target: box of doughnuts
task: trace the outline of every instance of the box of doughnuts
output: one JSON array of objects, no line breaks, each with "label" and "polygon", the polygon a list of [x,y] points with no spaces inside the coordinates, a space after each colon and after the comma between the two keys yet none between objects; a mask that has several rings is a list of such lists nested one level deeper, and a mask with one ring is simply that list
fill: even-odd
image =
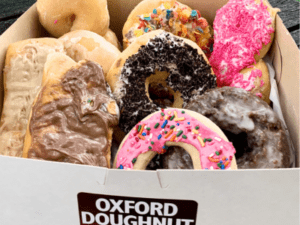
[{"label": "box of doughnuts", "polygon": [[265,0],[179,0],[73,0],[37,0],[0,38],[0,181],[0,217],[4,224],[37,224],[150,225],[251,224],[299,224],[300,159],[299,155],[299,49],[277,14],[281,9],[274,8]]}]

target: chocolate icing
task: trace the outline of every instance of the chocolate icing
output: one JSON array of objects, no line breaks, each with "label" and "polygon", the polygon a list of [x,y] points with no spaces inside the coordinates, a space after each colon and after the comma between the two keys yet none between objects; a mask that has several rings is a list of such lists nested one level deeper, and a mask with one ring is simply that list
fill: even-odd
[{"label": "chocolate icing", "polygon": [[208,91],[203,96],[194,96],[185,108],[195,111],[209,118],[220,127],[227,136],[230,142],[232,142],[236,149],[237,164],[239,169],[250,168],[277,168],[290,166],[290,153],[286,135],[282,127],[281,122],[277,117],[274,112],[268,104],[254,95],[240,88],[224,87]]},{"label": "chocolate icing", "polygon": [[118,124],[118,115],[109,114],[107,107],[114,100],[109,97],[107,92],[109,89],[105,82],[102,68],[98,64],[88,61],[78,68],[70,69],[64,76],[59,85],[67,94],[60,94],[61,98],[46,104],[41,104],[44,97],[45,86],[38,96],[37,101],[32,110],[32,115],[29,128],[32,138],[32,143],[27,157],[56,161],[107,167],[108,163],[106,158],[110,148],[110,140],[108,140],[108,128]]},{"label": "chocolate icing", "polygon": [[129,132],[133,126],[148,115],[156,111],[161,110],[159,106],[149,100],[146,94],[145,82],[146,78],[158,71],[166,71],[170,74],[166,80],[167,85],[175,91],[179,91],[182,95],[183,100],[185,105],[193,94],[202,94],[208,89],[216,87],[216,77],[211,72],[211,67],[206,62],[202,55],[198,54],[197,49],[193,48],[182,40],[168,33],[164,32],[152,39],[145,45],[140,47],[137,53],[127,59],[122,69],[120,78],[123,83],[121,90],[123,96],[119,103],[121,111],[120,128],[125,132]]}]

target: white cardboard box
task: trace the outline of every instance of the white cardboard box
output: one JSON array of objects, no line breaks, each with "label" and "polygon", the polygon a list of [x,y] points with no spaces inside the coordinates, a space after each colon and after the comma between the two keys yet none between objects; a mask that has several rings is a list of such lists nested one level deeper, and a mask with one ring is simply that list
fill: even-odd
[{"label": "white cardboard box", "polygon": [[[80,215],[88,215],[93,211],[96,223],[91,223],[92,217],[86,216],[86,224],[97,224],[98,218],[103,225],[110,214],[123,217],[122,224],[126,224],[126,216],[129,224],[157,224],[176,225],[187,224],[208,225],[212,224],[233,225],[284,225],[298,225],[300,212],[300,168],[269,170],[206,171],[182,171],[160,170],[155,172],[151,171],[126,171],[26,159],[0,156],[0,224],[10,225],[21,224],[28,225],[39,224],[71,225],[80,224]],[[275,40],[270,52],[276,74],[283,113],[297,153],[296,166],[299,168],[299,49],[277,15]],[[39,23],[35,4],[7,30],[0,38],[0,79],[2,83],[2,72],[7,48],[9,44],[20,40],[47,35]],[[121,38],[121,29],[129,13],[139,0],[128,1],[122,0],[117,1],[111,0],[108,5],[111,18],[111,27]],[[225,4],[226,0],[184,0],[190,7],[200,9],[202,15],[212,24],[216,10]],[[146,222],[148,214],[152,223],[134,223],[140,218]],[[3,100],[3,90],[0,94],[0,106]],[[150,213],[146,214],[148,205]],[[107,211],[104,206],[110,206]],[[135,205],[137,209],[130,209]],[[133,216],[140,211],[140,215]],[[116,213],[123,210],[125,213]]]}]

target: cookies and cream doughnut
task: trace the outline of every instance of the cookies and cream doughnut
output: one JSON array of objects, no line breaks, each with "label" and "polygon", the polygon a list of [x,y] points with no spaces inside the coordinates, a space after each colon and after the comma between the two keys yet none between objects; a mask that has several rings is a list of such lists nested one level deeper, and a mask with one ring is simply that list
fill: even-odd
[{"label": "cookies and cream doughnut", "polygon": [[[214,23],[214,50],[209,60],[213,69],[216,74],[218,87],[229,86],[240,87],[253,92],[259,96],[263,96],[265,100],[269,98],[269,92],[258,92],[261,90],[252,90],[259,86],[268,85],[269,82],[257,83],[255,82],[257,77],[263,76],[268,77],[266,69],[262,69],[258,66],[250,72],[250,75],[246,77],[242,75],[244,69],[251,68],[265,56],[273,40],[275,28],[275,17],[278,10],[272,8],[267,2],[256,0],[230,0],[227,4],[217,11]],[[267,87],[262,89],[268,90],[271,87]]]},{"label": "cookies and cream doughnut", "polygon": [[64,44],[67,55],[77,62],[85,59],[93,61],[99,63],[102,67],[105,75],[107,74],[114,61],[116,60],[120,53],[120,52],[114,45],[110,43],[103,37],[93,32],[84,30],[77,30],[68,33],[59,38]]},{"label": "cookies and cream doughnut", "polygon": [[159,30],[151,32],[141,36],[124,51],[120,55],[111,68],[107,76],[107,80],[119,105],[121,113],[120,124],[120,128],[125,132],[130,131],[133,126],[148,115],[156,111],[160,110],[160,107],[151,100],[151,93],[149,93],[149,85],[159,83],[166,87],[174,97],[172,107],[180,108],[187,103],[189,99],[192,95],[204,93],[208,89],[216,87],[216,80],[204,54],[197,44],[187,39],[182,39],[164,31]]},{"label": "cookies and cream doughnut", "polygon": [[23,155],[25,157],[38,159],[91,165],[105,167],[110,167],[110,150],[112,138],[113,127],[118,124],[119,113],[117,104],[111,97],[110,89],[105,82],[103,71],[100,65],[91,61],[84,60],[77,63],[67,56],[63,54],[50,54],[45,66],[43,78],[42,89],[33,104],[29,123],[26,134]]},{"label": "cookies and cream doughnut", "polygon": [[64,53],[64,48],[61,42],[52,38],[38,38],[20,41],[9,45],[6,56],[3,80],[4,82],[4,102],[2,112],[0,127],[0,154],[5,155],[22,157],[23,143],[32,104],[41,86],[44,66],[48,54],[56,52]]},{"label": "cookies and cream doughnut", "polygon": [[40,22],[43,26],[49,33],[55,37],[59,37],[71,31],[78,30],[88,30],[96,33],[100,35],[105,35],[109,28],[109,15],[106,0],[71,0],[73,1],[65,0],[38,0],[36,4]]},{"label": "cookies and cream doughnut", "polygon": [[156,112],[150,115],[137,124],[129,133],[120,145],[119,149],[114,162],[114,168],[125,169],[134,169],[141,170],[145,169],[148,164],[156,154],[163,154],[167,151],[169,146],[179,146],[185,149],[192,158],[194,169],[237,169],[234,156],[235,150],[233,146],[222,132],[212,121],[201,115],[192,111],[173,108]]},{"label": "cookies and cream doughnut", "polygon": [[103,37],[106,39],[104,40],[106,40],[112,44],[121,51],[122,49],[119,41],[118,40],[117,36],[116,35],[113,31],[109,29]]},{"label": "cookies and cream doughnut", "polygon": [[206,19],[202,17],[198,10],[193,10],[189,7],[174,0],[144,0],[135,7],[128,17],[123,29],[123,47],[125,48],[132,43],[133,43],[136,38],[144,34],[158,29],[162,29],[175,35],[192,40],[199,46],[208,57],[212,51],[213,39],[213,32],[212,28],[208,23]]},{"label": "cookies and cream doughnut", "polygon": [[290,166],[290,153],[286,135],[280,121],[277,117],[274,112],[268,104],[254,95],[240,88],[227,87],[223,87],[207,91],[201,96],[194,96],[187,105],[186,109],[192,110],[206,116],[220,127],[235,147],[236,151],[237,164],[239,169],[250,168],[278,168]]}]

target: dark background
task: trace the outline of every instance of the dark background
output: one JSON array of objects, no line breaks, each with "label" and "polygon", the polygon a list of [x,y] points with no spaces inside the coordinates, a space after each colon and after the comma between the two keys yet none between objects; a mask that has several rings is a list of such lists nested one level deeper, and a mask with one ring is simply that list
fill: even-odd
[{"label": "dark background", "polygon": [[[287,28],[297,44],[299,49],[299,10],[300,0],[269,0],[270,4],[274,7],[282,9],[280,13],[279,11],[279,15],[283,21],[283,22]],[[0,0],[0,35],[13,23],[32,5],[37,1],[35,0]]]}]

